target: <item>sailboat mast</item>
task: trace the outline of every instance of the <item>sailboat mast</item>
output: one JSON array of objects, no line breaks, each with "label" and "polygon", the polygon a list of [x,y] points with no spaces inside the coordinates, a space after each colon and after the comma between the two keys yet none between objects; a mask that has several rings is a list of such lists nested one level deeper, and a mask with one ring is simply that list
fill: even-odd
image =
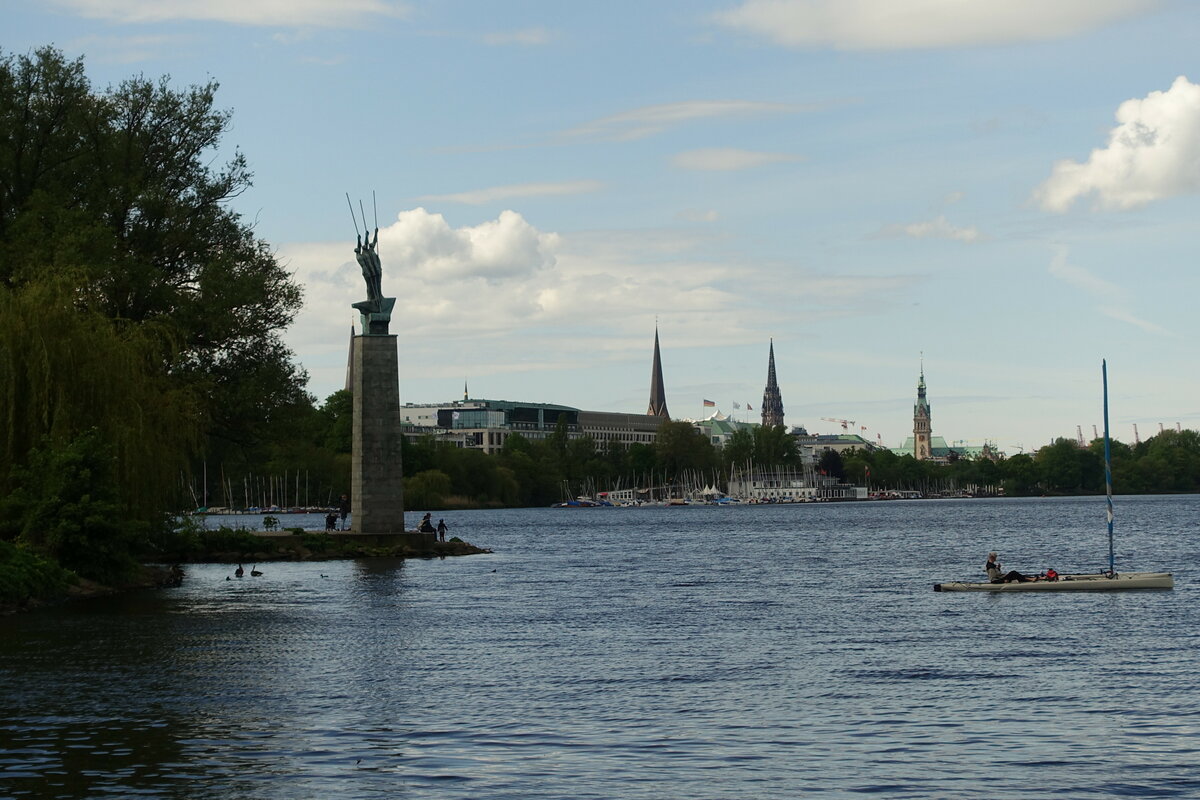
[{"label": "sailboat mast", "polygon": [[1106,493],[1107,499],[1107,520],[1109,551],[1109,573],[1114,574],[1115,568],[1113,531],[1112,481],[1108,402],[1107,373],[1106,360],[1102,360],[1103,396],[1104,448]]}]

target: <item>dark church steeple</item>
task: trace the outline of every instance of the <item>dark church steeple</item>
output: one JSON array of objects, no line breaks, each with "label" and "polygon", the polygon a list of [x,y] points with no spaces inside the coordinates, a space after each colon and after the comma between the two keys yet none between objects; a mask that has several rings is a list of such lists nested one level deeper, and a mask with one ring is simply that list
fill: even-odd
[{"label": "dark church steeple", "polygon": [[665,399],[665,393],[661,362],[658,332],[656,324],[649,407],[647,414],[653,416],[657,416],[669,419],[669,415]]},{"label": "dark church steeple", "polygon": [[784,412],[780,392],[777,382],[772,338],[770,345],[768,374],[767,382],[763,397],[761,408],[762,426],[784,425]]}]

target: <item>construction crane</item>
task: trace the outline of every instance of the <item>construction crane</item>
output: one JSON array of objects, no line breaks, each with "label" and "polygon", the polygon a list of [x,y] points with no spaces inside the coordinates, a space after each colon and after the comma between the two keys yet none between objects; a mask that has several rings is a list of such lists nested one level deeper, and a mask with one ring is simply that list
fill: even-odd
[{"label": "construction crane", "polygon": [[849,430],[850,426],[854,425],[856,421],[843,419],[821,417],[822,420],[841,424],[843,430]]},{"label": "construction crane", "polygon": [[1100,438],[1098,434],[1097,427],[1095,424],[1092,425],[1093,429],[1093,440],[1099,439]]},{"label": "construction crane", "polygon": [[1077,441],[1078,445],[1081,449],[1085,447],[1085,444],[1081,425],[1077,425]]},{"label": "construction crane", "polygon": [[1138,431],[1137,424],[1133,422],[1133,427],[1135,446],[1140,444],[1140,439]]}]

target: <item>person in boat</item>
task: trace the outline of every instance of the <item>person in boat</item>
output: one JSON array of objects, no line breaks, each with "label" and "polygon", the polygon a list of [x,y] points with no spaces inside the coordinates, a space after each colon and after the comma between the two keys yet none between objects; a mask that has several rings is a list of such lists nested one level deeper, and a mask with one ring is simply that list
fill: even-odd
[{"label": "person in boat", "polygon": [[444,542],[446,541],[446,535],[448,528],[445,523],[444,519],[440,519],[437,528],[437,532],[439,541]]},{"label": "person in boat", "polygon": [[998,556],[996,552],[989,552],[987,560],[984,569],[988,576],[989,582],[994,583],[1023,582],[1031,582],[1039,579],[1034,576],[1027,576],[1015,570],[1004,573],[1001,566],[997,560]]}]

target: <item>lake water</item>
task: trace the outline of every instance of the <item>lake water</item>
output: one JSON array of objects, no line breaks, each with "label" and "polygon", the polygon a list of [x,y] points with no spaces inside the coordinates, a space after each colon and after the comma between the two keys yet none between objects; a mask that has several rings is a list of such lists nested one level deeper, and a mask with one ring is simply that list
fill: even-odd
[{"label": "lake water", "polygon": [[343,798],[718,798],[1199,797],[1200,789],[1200,609],[1197,586],[1199,496],[1117,498],[1117,569],[1175,572],[1174,592],[994,595],[933,593],[935,581],[980,577],[987,550],[997,549],[1006,568],[1095,572],[1108,565],[1103,498],[886,502],[781,506],[445,512],[452,533],[496,553],[447,560],[267,563],[260,578],[229,579],[233,565],[188,565],[184,586],[0,618],[0,797]]}]

